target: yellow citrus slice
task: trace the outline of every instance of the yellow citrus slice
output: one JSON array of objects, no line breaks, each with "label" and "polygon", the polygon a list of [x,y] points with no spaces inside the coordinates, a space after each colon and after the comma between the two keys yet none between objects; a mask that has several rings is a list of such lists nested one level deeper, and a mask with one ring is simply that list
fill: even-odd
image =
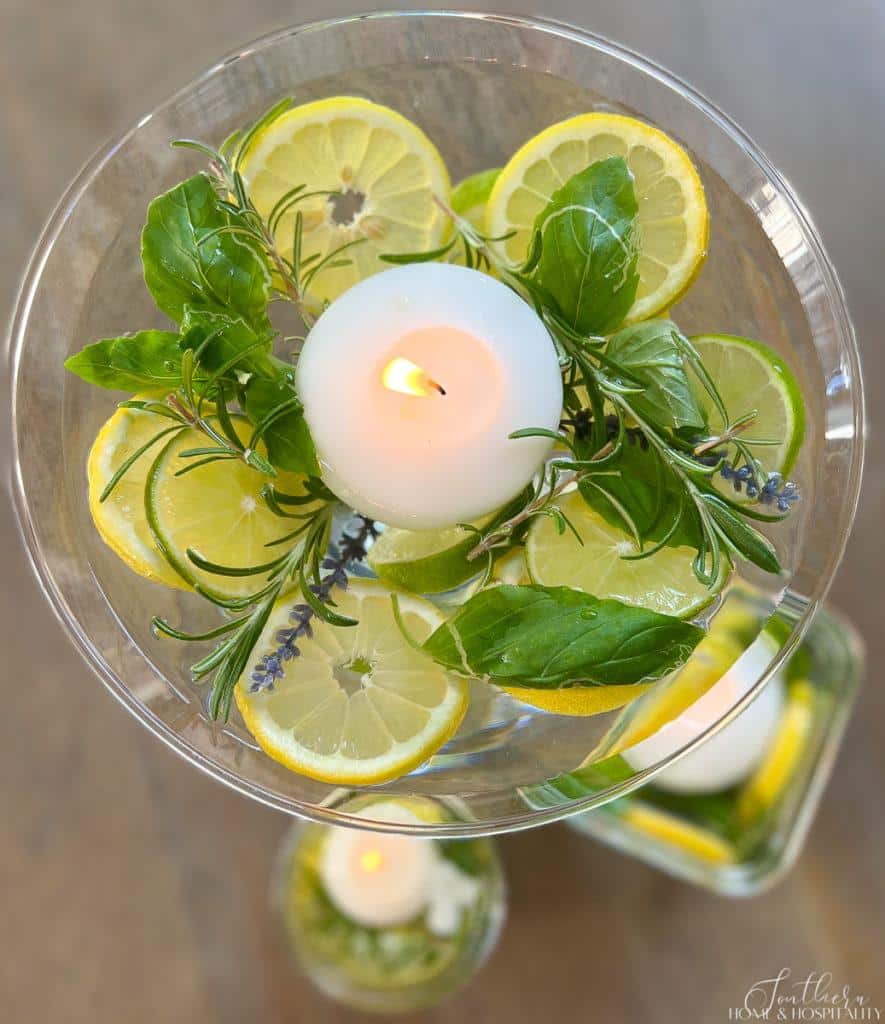
[{"label": "yellow citrus slice", "polygon": [[751,820],[775,802],[784,790],[805,753],[814,723],[814,711],[815,697],[813,686],[805,680],[798,680],[789,687],[787,703],[775,737],[763,761],[745,785],[738,799],[737,810],[742,820]]},{"label": "yellow citrus slice", "polygon": [[489,197],[486,214],[486,233],[493,238],[515,232],[502,246],[506,256],[515,263],[525,258],[535,219],[554,193],[572,176],[596,161],[615,156],[623,156],[632,172],[638,208],[639,249],[638,270],[640,279],[636,298],[627,318],[631,322],[654,316],[677,301],[698,274],[707,250],[709,218],[701,180],[689,156],[673,139],[647,123],[626,116],[599,112],[576,116],[549,127],[523,145],[503,169]]},{"label": "yellow citrus slice", "polygon": [[[467,682],[445,671],[428,656],[408,643],[394,618],[390,591],[378,582],[361,581],[336,594],[336,612],[358,620],[358,626],[338,627],[313,619],[313,636],[299,641],[300,656],[280,661],[284,673],[271,690],[251,691],[251,667],[238,681],[235,696],[241,715],[256,740],[270,756],[292,770],[324,782],[355,785],[379,783],[405,774],[424,762],[455,733],[467,708]],[[410,637],[422,642],[444,619],[433,604],[403,593],[398,596],[403,624]],[[255,647],[255,658],[271,653],[280,645],[276,634],[291,625],[289,617],[294,600],[291,595],[276,605]]]},{"label": "yellow citrus slice", "polygon": [[500,688],[516,700],[540,710],[555,714],[580,717],[586,717],[619,709],[632,702],[650,689],[655,683],[644,684],[585,687],[577,686],[548,689],[509,687]]},{"label": "yellow citrus slice", "polygon": [[[220,567],[245,568],[267,564],[286,549],[269,545],[291,531],[293,520],[280,518],[268,506],[261,494],[270,478],[240,460],[216,461],[190,469],[201,459],[183,454],[207,446],[207,436],[190,427],[172,438],[150,468],[142,501],[156,544],[180,580],[226,598],[237,598],[256,592],[266,582],[267,572],[242,576],[224,576],[197,566],[188,554],[189,550]],[[273,480],[274,488],[287,494],[304,495],[304,476],[280,472]],[[247,442],[252,427],[244,418],[234,417],[232,421],[242,442]],[[312,505],[299,506],[300,512],[309,512]],[[264,454],[262,445],[256,447]]]},{"label": "yellow citrus slice", "polygon": [[701,641],[681,669],[674,675],[660,682],[647,699],[641,702],[627,712],[623,721],[614,727],[611,735],[592,756],[596,758],[618,753],[645,740],[681,714],[712,687],[731,667],[743,652],[744,648],[737,640],[715,629],[716,619],[714,627]]},{"label": "yellow citrus slice", "polygon": [[706,829],[689,824],[672,815],[644,805],[627,805],[620,817],[634,828],[668,845],[674,846],[698,858],[713,864],[724,864],[733,863],[736,859],[735,850],[726,840]]},{"label": "yellow citrus slice", "polygon": [[96,527],[104,542],[132,569],[141,576],[174,587],[186,587],[185,581],[171,567],[157,548],[145,515],[144,493],[146,479],[152,463],[163,443],[163,437],[133,464],[103,502],[100,498],[114,475],[131,456],[169,425],[169,421],[144,411],[123,408],[116,411],[103,425],[90,450],[87,465],[89,508]]},{"label": "yellow citrus slice", "polygon": [[251,198],[260,214],[269,218],[277,204],[291,189],[304,184],[306,193],[334,192],[338,195],[314,195],[287,209],[274,229],[280,250],[291,256],[297,210],[303,214],[302,259],[308,272],[311,258],[323,258],[342,245],[360,241],[341,256],[350,261],[344,266],[323,266],[308,291],[316,300],[331,300],[357,282],[389,266],[379,259],[380,254],[429,250],[440,246],[447,220],[433,196],[448,197],[451,186],[447,169],[436,147],[416,125],[392,109],[359,97],[339,96],[304,104],[281,114],[256,135],[240,166]]}]

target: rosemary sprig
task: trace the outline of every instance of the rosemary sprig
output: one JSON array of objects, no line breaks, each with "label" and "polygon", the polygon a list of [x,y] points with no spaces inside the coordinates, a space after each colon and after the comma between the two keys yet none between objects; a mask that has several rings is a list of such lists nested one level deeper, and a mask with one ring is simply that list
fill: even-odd
[{"label": "rosemary sprig", "polygon": [[[256,574],[260,570],[266,572],[266,583],[248,597],[232,603],[241,608],[249,608],[247,613],[209,633],[189,634],[172,626],[163,619],[153,618],[153,628],[157,633],[180,640],[196,642],[222,635],[226,636],[210,653],[192,665],[191,672],[196,681],[212,675],[212,685],[208,700],[208,709],[213,718],[226,719],[229,714],[234,688],[245,669],[274,605],[288,586],[295,582],[313,578],[315,586],[320,584],[319,567],[328,547],[334,504],[330,502],[324,504],[306,519],[290,547],[279,557],[260,567],[252,567],[246,570],[213,564],[200,560],[200,567],[221,576]],[[336,614],[319,600],[312,613],[326,617]]]},{"label": "rosemary sprig", "polygon": [[[594,463],[602,463],[616,453],[616,443],[608,441],[583,464],[567,459],[551,460],[547,472],[541,476],[530,499],[517,513],[485,534],[481,534],[478,543],[468,552],[467,559],[472,561],[494,550],[511,546],[515,537],[525,523],[539,516],[553,517],[558,533],[563,534],[568,528],[581,543],[580,535],[556,503],[556,499],[567,490],[598,470]],[[512,439],[540,435],[541,431],[527,430],[511,434]]]}]

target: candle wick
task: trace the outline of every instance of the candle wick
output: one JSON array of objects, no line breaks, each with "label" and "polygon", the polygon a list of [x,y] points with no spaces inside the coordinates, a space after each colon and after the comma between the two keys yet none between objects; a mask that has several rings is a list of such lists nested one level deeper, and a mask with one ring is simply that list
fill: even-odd
[{"label": "candle wick", "polygon": [[444,387],[437,382],[433,380],[428,380],[427,385],[433,388],[441,395],[445,396],[447,392]]}]

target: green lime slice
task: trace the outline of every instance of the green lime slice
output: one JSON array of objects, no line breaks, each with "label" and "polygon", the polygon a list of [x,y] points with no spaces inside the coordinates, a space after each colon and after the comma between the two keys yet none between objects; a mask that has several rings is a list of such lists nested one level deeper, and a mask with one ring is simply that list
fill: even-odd
[{"label": "green lime slice", "polygon": [[[155,542],[170,566],[190,585],[223,600],[242,598],[260,589],[267,580],[267,571],[244,575],[222,575],[197,566],[187,552],[193,551],[209,563],[239,569],[265,565],[279,555],[280,549],[270,545],[288,532],[288,521],[277,517],[261,495],[269,478],[239,460],[214,461],[198,465],[202,457],[186,454],[206,447],[208,438],[196,429],[189,428],[174,436],[152,464],[145,485],[145,515]],[[274,484],[289,494],[303,494],[304,476],[280,472]],[[251,428],[246,419],[236,416],[231,420],[242,441],[248,439]]]},{"label": "green lime slice", "polygon": [[[417,531],[387,527],[371,548],[367,559],[369,566],[384,582],[420,594],[441,593],[456,588],[481,572],[485,566],[482,561],[469,561],[467,555],[477,542],[477,535],[456,525],[441,530]],[[475,524],[481,529],[488,520]]]},{"label": "green lime slice", "polygon": [[691,617],[711,602],[722,589],[732,569],[727,558],[723,558],[718,579],[709,588],[697,579],[691,566],[697,552],[689,546],[666,546],[644,559],[636,560],[623,557],[639,553],[634,541],[624,530],[609,522],[588,506],[579,493],[573,491],[558,504],[581,538],[580,543],[571,531],[559,534],[554,520],[547,516],[536,519],[529,532],[526,545],[526,562],[530,576],[535,582],[547,586],[568,586],[584,591],[602,599],[611,598],[673,616]]},{"label": "green lime slice", "polygon": [[[699,335],[691,340],[719,391],[725,406],[733,418],[755,409],[756,418],[741,437],[769,472],[776,471],[786,476],[795,464],[805,431],[805,406],[800,388],[791,370],[779,355],[760,343],[746,338],[724,335]],[[707,413],[710,433],[713,437],[724,428],[722,417],[706,390],[699,386],[698,395]],[[752,446],[753,439],[778,441],[776,445]],[[726,482],[722,481],[723,487],[734,497]]]},{"label": "green lime slice", "polygon": [[[438,594],[452,590],[477,576],[486,568],[484,559],[469,560],[467,556],[479,539],[476,533],[455,524],[440,530],[414,531],[391,527],[386,528],[370,549],[367,559],[368,566],[386,583],[419,594]],[[471,525],[481,531],[499,525],[521,508],[527,497],[523,491],[507,505],[492,514],[475,521]]]},{"label": "green lime slice", "polygon": [[450,196],[450,204],[455,213],[463,217],[479,230],[483,231],[485,207],[492,190],[501,172],[501,168],[494,168],[477,173],[459,182],[453,189]]}]

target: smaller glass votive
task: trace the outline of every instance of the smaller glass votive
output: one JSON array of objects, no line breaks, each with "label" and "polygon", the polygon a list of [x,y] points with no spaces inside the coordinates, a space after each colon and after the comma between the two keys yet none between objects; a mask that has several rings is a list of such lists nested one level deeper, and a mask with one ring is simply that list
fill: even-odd
[{"label": "smaller glass votive", "polygon": [[[272,897],[295,962],[319,989],[338,1002],[369,1012],[400,1013],[431,1007],[462,986],[476,973],[495,947],[506,913],[506,885],[494,842],[488,839],[432,839],[372,832],[300,822],[291,828],[282,847]],[[366,796],[349,799],[346,810],[379,819],[434,821],[451,814],[431,800]]]},{"label": "smaller glass votive", "polygon": [[[862,643],[850,623],[829,611],[819,611],[802,643],[782,670],[783,702],[778,721],[767,748],[753,771],[742,782],[714,792],[675,792],[651,782],[627,796],[567,821],[571,827],[676,875],[729,896],[750,896],[774,884],[796,862],[821,795],[832,768],[863,670]],[[580,769],[567,778],[579,781]]]}]

